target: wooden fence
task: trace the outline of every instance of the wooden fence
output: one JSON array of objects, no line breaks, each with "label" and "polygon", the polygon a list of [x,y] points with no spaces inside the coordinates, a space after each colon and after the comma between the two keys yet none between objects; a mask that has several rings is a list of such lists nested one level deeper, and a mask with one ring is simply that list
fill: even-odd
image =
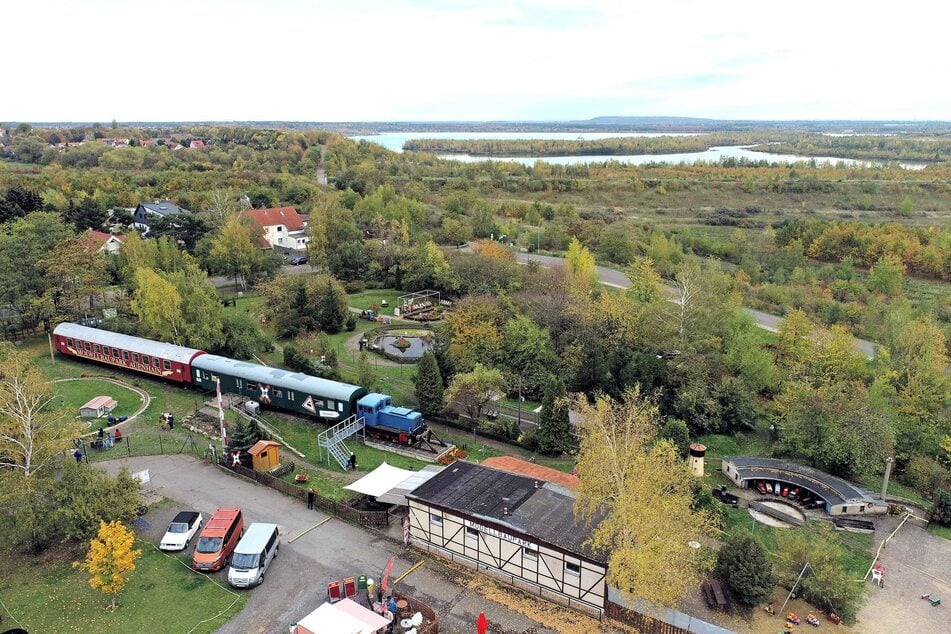
[{"label": "wooden fence", "polygon": [[[384,526],[389,525],[389,514],[385,511],[362,511],[351,507],[345,503],[336,501],[322,496],[314,491],[314,506],[319,509],[348,521],[364,526]],[[269,474],[255,471],[242,466],[229,466],[227,458],[223,457],[218,464],[223,468],[253,480],[303,502],[308,503],[308,490]]]},{"label": "wooden fence", "polygon": [[400,592],[394,592],[393,595],[397,600],[403,600],[407,601],[409,611],[413,613],[420,612],[426,620],[427,624],[417,629],[419,634],[438,634],[439,628],[439,623],[438,618],[434,611],[428,606],[411,597]]},{"label": "wooden fence", "polygon": [[642,634],[690,634],[689,630],[662,621],[632,610],[609,600],[606,603],[606,609],[605,613],[607,617],[635,627]]}]

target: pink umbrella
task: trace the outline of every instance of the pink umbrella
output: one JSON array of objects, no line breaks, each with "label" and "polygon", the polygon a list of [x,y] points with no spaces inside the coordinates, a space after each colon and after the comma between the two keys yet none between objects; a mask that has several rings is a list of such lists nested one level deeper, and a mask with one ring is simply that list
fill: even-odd
[{"label": "pink umbrella", "polygon": [[484,612],[480,612],[476,622],[477,630],[477,634],[486,634],[488,625],[487,619]]}]

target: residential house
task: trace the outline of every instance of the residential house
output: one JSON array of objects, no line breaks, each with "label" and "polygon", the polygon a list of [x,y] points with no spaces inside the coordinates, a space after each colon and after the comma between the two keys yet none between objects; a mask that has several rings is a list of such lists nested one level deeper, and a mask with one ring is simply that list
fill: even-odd
[{"label": "residential house", "polygon": [[162,200],[160,201],[140,203],[135,209],[133,216],[133,226],[138,229],[148,230],[150,225],[160,219],[191,213],[190,211],[179,207],[169,200]]},{"label": "residential house", "polygon": [[252,219],[257,226],[261,228],[263,235],[260,244],[263,248],[274,247],[282,249],[304,251],[310,239],[306,232],[307,224],[294,207],[281,207],[265,209],[251,209],[240,212]]},{"label": "residential house", "polygon": [[124,236],[106,233],[89,229],[81,238],[83,244],[92,249],[96,249],[100,253],[105,253],[113,255],[118,253],[124,241]]}]

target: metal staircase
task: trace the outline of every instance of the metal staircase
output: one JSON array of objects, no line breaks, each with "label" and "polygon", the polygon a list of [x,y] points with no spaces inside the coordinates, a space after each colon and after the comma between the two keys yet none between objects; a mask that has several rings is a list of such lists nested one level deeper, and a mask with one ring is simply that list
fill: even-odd
[{"label": "metal staircase", "polygon": [[358,418],[354,415],[318,434],[317,441],[320,458],[323,459],[325,451],[328,465],[332,456],[342,469],[347,470],[349,460],[351,452],[343,442],[358,433],[365,440],[365,421],[363,417]]}]

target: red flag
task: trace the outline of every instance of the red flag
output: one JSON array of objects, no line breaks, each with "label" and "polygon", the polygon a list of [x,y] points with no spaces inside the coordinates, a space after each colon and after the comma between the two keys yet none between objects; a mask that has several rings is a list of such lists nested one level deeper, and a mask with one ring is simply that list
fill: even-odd
[{"label": "red flag", "polygon": [[476,622],[477,630],[477,634],[486,634],[488,625],[487,619],[484,612],[480,612]]},{"label": "red flag", "polygon": [[382,574],[381,588],[384,593],[387,591],[388,579],[393,567],[395,560],[395,555],[389,561]]}]

